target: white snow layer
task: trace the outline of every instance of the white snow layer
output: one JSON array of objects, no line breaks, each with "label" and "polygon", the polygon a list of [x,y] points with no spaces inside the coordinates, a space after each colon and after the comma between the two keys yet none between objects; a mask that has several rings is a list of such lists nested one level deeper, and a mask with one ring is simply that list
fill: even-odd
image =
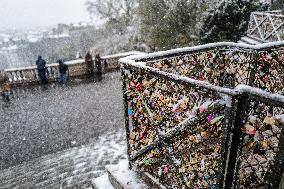
[{"label": "white snow layer", "polygon": [[[270,48],[278,46],[284,46],[284,41],[279,41],[277,42],[271,42],[262,44],[254,45],[250,45],[241,43],[225,42],[211,43],[203,45],[196,46],[190,47],[179,48],[165,51],[161,51],[153,53],[145,54],[147,55],[142,55],[132,56],[131,59],[136,60],[150,58],[160,57],[168,55],[194,51],[210,49],[210,48],[225,47],[235,47],[249,49],[255,50],[259,50],[267,48]],[[124,61],[123,59],[122,62]]]},{"label": "white snow layer", "polygon": [[112,166],[108,166],[106,167],[109,172],[111,172],[114,177],[123,185],[125,189],[148,189],[149,187],[144,183],[139,178],[136,172],[129,170],[128,165],[128,160],[121,160],[118,165]]},{"label": "white snow layer", "polygon": [[105,174],[104,175],[93,180],[93,182],[95,185],[97,189],[114,189],[114,188],[110,182],[108,178],[108,176],[109,175]]},{"label": "white snow layer", "polygon": [[139,51],[129,51],[131,52],[127,52],[110,55],[104,56],[103,55],[102,59],[106,59],[120,57],[124,57],[132,55],[145,55],[147,54]]}]

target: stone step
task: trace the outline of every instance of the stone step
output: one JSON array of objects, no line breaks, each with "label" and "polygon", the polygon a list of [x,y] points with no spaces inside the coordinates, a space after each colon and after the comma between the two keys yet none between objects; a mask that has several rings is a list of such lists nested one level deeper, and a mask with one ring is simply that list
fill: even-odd
[{"label": "stone step", "polygon": [[97,178],[92,180],[93,185],[95,189],[114,189],[114,188],[110,181],[108,177],[108,174],[106,173],[100,177]]},{"label": "stone step", "polygon": [[122,160],[116,165],[112,165],[106,166],[106,168],[108,175],[109,180],[112,185],[115,189],[149,189],[151,188],[147,186],[144,181],[141,180],[138,175],[135,171],[129,170],[128,165],[128,161],[126,160]]}]

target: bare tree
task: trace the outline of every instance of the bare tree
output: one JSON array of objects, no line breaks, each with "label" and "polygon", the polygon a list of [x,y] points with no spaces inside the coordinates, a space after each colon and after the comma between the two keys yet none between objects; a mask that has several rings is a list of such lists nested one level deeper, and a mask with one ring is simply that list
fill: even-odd
[{"label": "bare tree", "polygon": [[137,6],[137,1],[135,0],[91,0],[93,1],[88,1],[86,2],[87,10],[92,16],[98,16],[102,19],[106,19],[107,21],[118,22],[125,22],[126,25],[130,25],[132,20],[133,20],[134,16],[135,7]]}]

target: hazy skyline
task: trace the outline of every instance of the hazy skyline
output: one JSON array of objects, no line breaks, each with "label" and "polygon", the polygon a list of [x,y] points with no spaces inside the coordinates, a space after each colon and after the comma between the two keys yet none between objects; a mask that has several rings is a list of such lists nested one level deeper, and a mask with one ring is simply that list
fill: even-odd
[{"label": "hazy skyline", "polygon": [[85,4],[86,0],[0,0],[0,20],[1,18],[0,27],[2,29],[20,29],[42,27],[55,25],[59,23],[66,23],[66,24],[79,22],[80,21],[90,21],[89,15],[86,9]]}]

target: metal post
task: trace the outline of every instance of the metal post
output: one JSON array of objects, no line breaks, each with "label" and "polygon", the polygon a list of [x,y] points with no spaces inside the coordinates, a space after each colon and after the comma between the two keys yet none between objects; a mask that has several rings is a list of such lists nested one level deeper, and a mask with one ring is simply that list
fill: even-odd
[{"label": "metal post", "polygon": [[232,188],[233,184],[235,180],[235,176],[237,165],[237,158],[239,154],[240,149],[241,137],[241,129],[243,125],[243,121],[246,115],[246,111],[248,106],[248,96],[246,95],[241,95],[238,99],[235,122],[234,123],[233,134],[231,143],[231,147],[229,153],[228,165],[227,170],[225,177],[225,184],[224,188],[228,188],[228,189]]},{"label": "metal post", "polygon": [[231,102],[230,107],[227,106],[225,110],[224,120],[225,122],[222,137],[221,148],[222,150],[220,156],[218,172],[217,179],[217,188],[223,188],[224,186],[224,182],[226,171],[228,156],[229,146],[231,139],[231,135],[234,121],[236,104],[235,103],[235,99],[232,98],[228,96],[228,98],[231,98]]},{"label": "metal post", "polygon": [[132,166],[130,158],[130,147],[129,140],[130,136],[129,121],[128,108],[127,91],[126,79],[125,68],[123,67],[121,67],[122,86],[123,96],[124,111],[125,123],[126,136],[127,146],[127,152],[129,163],[129,169],[132,169]]},{"label": "metal post", "polygon": [[253,61],[249,63],[251,64],[249,66],[250,70],[250,74],[248,79],[249,79],[247,84],[250,86],[255,87],[255,78],[257,77],[255,77],[258,64],[259,53],[256,49],[253,53]]}]

